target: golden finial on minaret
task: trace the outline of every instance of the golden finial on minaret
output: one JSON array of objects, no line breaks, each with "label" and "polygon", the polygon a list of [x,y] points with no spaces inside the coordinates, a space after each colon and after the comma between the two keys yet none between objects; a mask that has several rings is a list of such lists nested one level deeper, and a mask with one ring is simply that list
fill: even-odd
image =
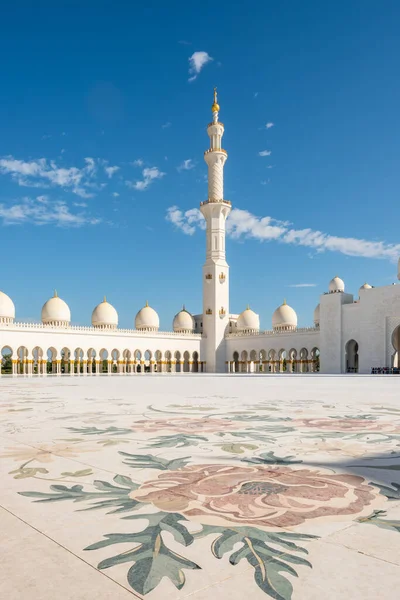
[{"label": "golden finial on minaret", "polygon": [[148,301],[146,299],[145,307],[149,307]]},{"label": "golden finial on minaret", "polygon": [[58,296],[57,290],[55,288],[54,293],[54,298],[57,298]]},{"label": "golden finial on minaret", "polygon": [[287,304],[286,299],[286,297],[283,302],[283,305],[286,305]]},{"label": "golden finial on minaret", "polygon": [[214,102],[212,106],[212,112],[219,112],[220,108],[220,107],[217,101],[217,89],[218,88],[214,87]]},{"label": "golden finial on minaret", "polygon": [[103,303],[106,303],[107,302],[105,294],[103,298]]}]

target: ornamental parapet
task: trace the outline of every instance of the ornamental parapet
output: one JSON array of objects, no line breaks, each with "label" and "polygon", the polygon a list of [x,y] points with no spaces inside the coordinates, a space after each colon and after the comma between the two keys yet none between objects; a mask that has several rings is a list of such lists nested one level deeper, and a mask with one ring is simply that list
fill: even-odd
[{"label": "ornamental parapet", "polygon": [[305,327],[303,328],[297,328],[291,331],[281,330],[276,331],[274,330],[256,331],[246,332],[248,331],[227,333],[225,336],[226,338],[247,337],[254,336],[252,337],[269,336],[284,336],[300,334],[304,333],[311,334],[315,334],[320,333],[320,327]]},{"label": "ornamental parapet", "polygon": [[[173,337],[178,338],[182,336],[180,332],[162,331],[150,331],[131,329],[101,329],[96,327],[86,326],[76,326],[72,325],[59,327],[51,325],[47,325],[40,323],[29,323],[16,322],[12,323],[0,323],[0,331],[9,331],[30,330],[51,333],[55,332],[64,334],[85,332],[98,336],[110,336],[114,337],[120,335],[128,335],[132,337],[155,337],[159,338],[168,337]],[[199,333],[186,334],[185,338],[191,337],[194,339],[200,339],[205,336]]]}]

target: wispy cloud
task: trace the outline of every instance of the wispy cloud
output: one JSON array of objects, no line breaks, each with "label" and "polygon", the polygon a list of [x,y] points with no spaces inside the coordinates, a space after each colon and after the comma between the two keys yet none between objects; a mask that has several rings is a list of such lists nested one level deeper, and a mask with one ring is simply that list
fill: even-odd
[{"label": "wispy cloud", "polygon": [[195,80],[205,65],[214,60],[207,52],[203,51],[198,51],[193,53],[191,57],[189,57],[189,66],[190,64],[189,73],[190,77],[189,77],[188,81],[192,81]]},{"label": "wispy cloud", "polygon": [[9,174],[18,185],[24,187],[33,187],[40,188],[55,187],[59,186],[65,189],[69,189],[74,193],[82,197],[90,197],[94,195],[86,191],[85,188],[90,187],[96,172],[96,160],[90,157],[84,158],[85,166],[81,168],[74,167],[66,168],[58,166],[54,160],[48,160],[44,158],[30,161],[18,160],[11,156],[7,156],[0,159],[0,174]]},{"label": "wispy cloud", "polygon": [[261,181],[261,185],[268,185],[266,184],[270,183],[270,179],[266,179],[268,180],[263,180]]},{"label": "wispy cloud", "polygon": [[191,45],[191,42],[189,42],[185,40],[181,40],[177,42],[180,43],[178,44],[189,46],[187,45]]},{"label": "wispy cloud", "polygon": [[171,127],[171,122],[167,122],[165,123],[160,127],[163,129],[165,129]]},{"label": "wispy cloud", "polygon": [[184,212],[180,210],[177,206],[172,206],[167,209],[166,220],[172,223],[177,228],[181,230],[188,235],[193,235],[195,232],[197,227],[204,230],[206,226],[204,218],[200,211],[197,209],[191,209]]},{"label": "wispy cloud", "polygon": [[105,166],[104,169],[108,177],[110,178],[121,168],[118,166]]},{"label": "wispy cloud", "polygon": [[[264,217],[258,217],[245,210],[233,209],[226,223],[227,235],[234,239],[252,238],[261,241],[269,241],[274,240],[281,243],[308,247],[319,253],[326,251],[337,252],[347,256],[383,259],[397,261],[400,254],[400,244],[391,244],[380,241],[372,241],[350,237],[340,237],[309,228],[297,230],[291,227],[288,221],[280,221],[268,216]],[[185,233],[192,235],[197,227],[204,228],[200,223],[201,214],[198,209],[192,209],[183,213],[176,205],[167,210],[167,220],[173,223]],[[173,221],[171,214],[175,217]]]},{"label": "wispy cloud", "polygon": [[[89,216],[83,211],[76,213],[72,213],[66,203],[62,201],[57,201],[51,202],[47,196],[39,196],[35,199],[27,197],[12,204],[8,205],[0,203],[0,217],[3,225],[20,225],[28,223],[35,225],[54,225],[62,227],[80,227],[86,225],[94,225],[99,223],[100,219],[93,218]],[[82,207],[82,204],[76,203],[75,206]]]},{"label": "wispy cloud", "polygon": [[315,287],[318,285],[314,283],[302,283],[298,284],[292,284],[287,287],[296,288],[310,288]]},{"label": "wispy cloud", "polygon": [[127,186],[139,191],[143,191],[147,189],[155,179],[160,179],[165,176],[165,173],[160,171],[157,167],[152,167],[150,168],[144,168],[142,172],[143,179],[135,182],[127,181],[125,182]]},{"label": "wispy cloud", "polygon": [[134,160],[132,164],[134,166],[138,167],[142,167],[144,163],[143,159],[139,158],[139,159]]},{"label": "wispy cloud", "polygon": [[272,122],[268,122],[267,124],[266,122],[265,128],[268,129],[272,128],[274,125],[274,123]]},{"label": "wispy cloud", "polygon": [[41,136],[41,139],[44,140],[51,139],[52,137],[52,135],[50,134],[45,134]]},{"label": "wispy cloud", "polygon": [[179,172],[185,170],[190,170],[194,168],[195,166],[195,165],[192,159],[185,159],[177,168],[177,169]]},{"label": "wispy cloud", "polygon": [[118,197],[121,195],[117,192],[113,192],[112,195],[114,197]]},{"label": "wispy cloud", "polygon": [[259,152],[259,156],[263,157],[266,156],[270,156],[272,153],[272,151],[268,150],[264,150]]}]

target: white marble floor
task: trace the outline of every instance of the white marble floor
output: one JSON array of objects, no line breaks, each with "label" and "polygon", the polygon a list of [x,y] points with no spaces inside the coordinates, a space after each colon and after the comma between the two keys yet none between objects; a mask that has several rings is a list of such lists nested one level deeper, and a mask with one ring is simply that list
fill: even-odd
[{"label": "white marble floor", "polygon": [[300,600],[375,599],[397,600],[400,580],[400,377],[393,376],[253,375],[181,375],[154,375],[0,379],[0,520],[2,567],[0,571],[0,597],[10,599],[64,600],[144,598],[151,600],[210,600],[216,597],[232,600],[255,599]]}]

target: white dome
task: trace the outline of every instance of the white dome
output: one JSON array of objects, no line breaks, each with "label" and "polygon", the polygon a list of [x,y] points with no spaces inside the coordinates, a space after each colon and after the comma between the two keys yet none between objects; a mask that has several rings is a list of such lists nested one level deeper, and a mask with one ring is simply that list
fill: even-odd
[{"label": "white dome", "polygon": [[238,316],[237,322],[237,331],[258,331],[260,328],[259,316],[253,311],[248,307]]},{"label": "white dome", "polygon": [[152,331],[157,331],[159,328],[159,318],[157,312],[152,308],[151,308],[146,301],[146,304],[137,314],[135,318],[135,327],[137,330]]},{"label": "white dome", "polygon": [[0,291],[0,323],[10,323],[14,321],[15,315],[15,307],[13,302],[9,296],[4,293]]},{"label": "white dome", "polygon": [[42,309],[41,318],[43,323],[46,324],[58,326],[66,326],[70,323],[71,317],[70,309],[69,308],[65,301],[58,297],[56,290],[54,296],[45,303]]},{"label": "white dome", "polygon": [[362,290],[372,289],[372,286],[367,283],[364,283],[359,289],[359,295]]},{"label": "white dome", "polygon": [[173,328],[174,332],[190,333],[194,331],[195,327],[194,319],[192,315],[186,310],[183,305],[183,309],[175,315],[173,322]]},{"label": "white dome", "polygon": [[331,293],[344,292],[345,288],[345,285],[342,279],[337,276],[336,276],[330,281],[329,286],[329,293]]},{"label": "white dome", "polygon": [[297,325],[297,315],[293,308],[286,304],[286,300],[285,302],[274,311],[272,318],[272,325],[274,330],[289,331],[296,329]]},{"label": "white dome", "polygon": [[314,312],[313,318],[315,326],[319,326],[320,322],[320,304],[318,304],[315,309]]},{"label": "white dome", "polygon": [[116,310],[112,305],[107,302],[105,296],[103,302],[96,306],[92,314],[92,325],[97,328],[108,329],[113,329],[117,328],[118,324],[118,314]]}]

